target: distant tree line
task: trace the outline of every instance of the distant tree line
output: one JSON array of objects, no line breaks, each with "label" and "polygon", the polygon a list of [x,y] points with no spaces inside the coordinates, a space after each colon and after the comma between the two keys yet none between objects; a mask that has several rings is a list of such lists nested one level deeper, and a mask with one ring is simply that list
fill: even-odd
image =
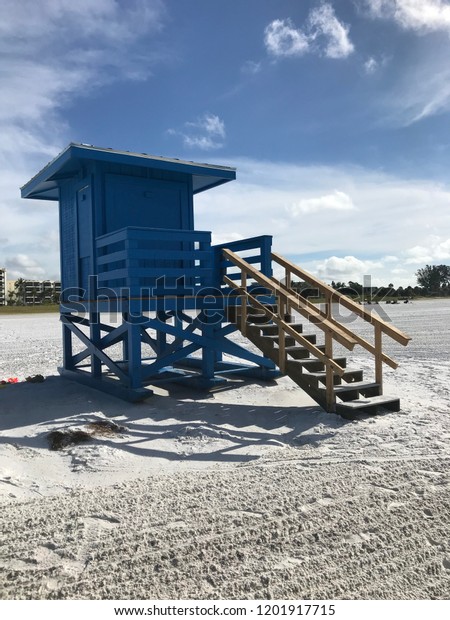
[{"label": "distant tree line", "polygon": [[[388,303],[395,300],[410,300],[416,297],[450,296],[450,266],[442,265],[427,265],[416,272],[417,284],[412,286],[394,288],[393,282],[381,287],[364,286],[357,282],[351,281],[347,282],[335,281],[331,281],[331,286],[340,293],[356,299],[378,301],[384,300]],[[319,293],[317,289],[311,288],[306,282],[293,282],[291,286],[304,297],[317,297]]]}]

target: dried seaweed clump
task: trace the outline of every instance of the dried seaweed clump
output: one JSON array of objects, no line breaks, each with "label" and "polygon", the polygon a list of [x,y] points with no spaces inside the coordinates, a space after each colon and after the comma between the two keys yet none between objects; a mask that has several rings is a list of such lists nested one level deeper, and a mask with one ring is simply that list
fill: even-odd
[{"label": "dried seaweed clump", "polygon": [[113,436],[117,434],[125,432],[125,427],[119,425],[112,421],[106,420],[98,420],[88,424],[87,427],[92,434],[98,435],[109,436]]},{"label": "dried seaweed clump", "polygon": [[69,446],[87,442],[92,439],[90,434],[81,430],[68,430],[64,431],[51,431],[48,436],[49,446],[51,450],[61,450]]}]

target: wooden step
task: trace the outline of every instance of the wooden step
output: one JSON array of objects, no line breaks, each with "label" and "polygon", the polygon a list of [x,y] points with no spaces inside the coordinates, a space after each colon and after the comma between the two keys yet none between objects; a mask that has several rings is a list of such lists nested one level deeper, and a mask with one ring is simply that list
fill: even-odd
[{"label": "wooden step", "polygon": [[[303,338],[310,342],[312,344],[316,344],[317,336],[314,334],[301,334]],[[296,342],[295,337],[285,334],[285,342],[286,346],[293,346]],[[279,337],[278,333],[274,335],[271,334],[262,336],[277,343],[279,342]]]},{"label": "wooden step", "polygon": [[303,325],[298,323],[291,323],[289,326],[298,333],[303,334]]},{"label": "wooden step", "polygon": [[[306,359],[302,359],[294,360],[297,362],[306,370],[310,372],[319,372],[324,371],[325,367],[324,363],[314,358],[311,357]],[[347,364],[347,358],[334,358],[334,361],[338,364],[343,368],[345,368]]]},{"label": "wooden step", "polygon": [[276,324],[271,322],[266,325],[261,326],[261,334],[265,336],[266,335],[273,335],[278,333],[279,328]]},{"label": "wooden step", "polygon": [[362,381],[358,381],[348,384],[344,384],[337,386],[335,386],[334,391],[337,397],[346,402],[357,400],[360,394],[364,397],[371,397],[380,395],[381,388],[379,384],[375,383],[370,383]]},{"label": "wooden step", "polygon": [[[333,377],[335,385],[346,386],[356,382],[362,382],[363,376],[363,370],[346,370],[345,374],[341,377],[335,373],[334,373]],[[321,383],[326,383],[326,371],[319,371],[315,372],[310,372],[306,375],[316,380],[318,385],[321,381]]]},{"label": "wooden step", "polygon": [[[279,326],[274,323],[269,323],[269,324],[262,326],[261,329],[262,335],[266,336],[267,335],[277,335],[279,330]],[[293,323],[289,325],[294,330],[299,333],[302,333],[303,328],[303,324],[297,324]]]},{"label": "wooden step", "polygon": [[[265,341],[273,343],[274,347],[276,344],[278,349],[279,339],[278,335],[273,336],[272,335],[268,336],[264,336],[262,337]],[[285,335],[285,346],[288,347],[295,346],[296,342],[296,341],[293,336]]]},{"label": "wooden step", "polygon": [[[286,353],[296,361],[308,361],[321,364],[323,365],[317,368],[313,368],[310,370],[322,370],[325,368],[322,362],[311,356],[311,354],[307,348],[300,345],[296,345],[292,347],[286,347]],[[319,345],[315,345],[318,350],[325,354],[325,345],[320,343]]]},{"label": "wooden step", "polygon": [[400,411],[400,399],[396,397],[392,397],[385,395],[377,395],[379,396],[368,397],[336,404],[336,413],[347,419],[354,419],[363,414],[367,414],[374,415],[382,413],[386,411]]},{"label": "wooden step", "polygon": [[[266,314],[262,313],[258,314],[248,314],[247,317],[247,323],[250,324],[254,324],[263,325],[270,324],[270,319]],[[238,314],[238,320],[240,320],[240,311]]]},{"label": "wooden step", "polygon": [[[310,359],[310,353],[305,347],[298,345],[293,346],[288,346],[285,350],[287,355],[295,360],[306,359]],[[292,361],[289,358],[288,361]]]}]

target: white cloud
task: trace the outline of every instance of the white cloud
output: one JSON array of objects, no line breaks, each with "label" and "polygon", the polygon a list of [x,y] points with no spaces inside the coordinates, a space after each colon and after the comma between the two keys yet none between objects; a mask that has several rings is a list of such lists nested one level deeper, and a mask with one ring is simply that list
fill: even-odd
[{"label": "white cloud", "polygon": [[338,257],[332,256],[317,264],[317,274],[325,280],[338,280],[346,282],[350,281],[362,282],[364,277],[371,274],[376,269],[382,266],[382,262],[370,261],[364,261],[352,256]]},{"label": "white cloud", "polygon": [[396,256],[390,255],[388,255],[382,258],[385,263],[394,263],[398,262],[399,258]]},{"label": "white cloud", "polygon": [[354,47],[348,36],[348,28],[338,20],[334,12],[332,5],[325,3],[320,6],[312,10],[308,19],[309,33],[309,37],[311,41],[322,38],[324,39],[324,52],[325,56],[335,59],[344,58],[348,56],[354,51]]},{"label": "white cloud", "polygon": [[364,64],[364,69],[367,74],[372,74],[376,72],[379,66],[379,63],[372,57],[371,57],[367,59],[367,60]]},{"label": "white cloud", "polygon": [[302,55],[308,51],[309,47],[309,41],[307,36],[299,29],[296,28],[290,18],[283,20],[277,19],[271,22],[265,29],[265,43],[267,51],[271,54],[277,57],[282,56],[297,56]]},{"label": "white cloud", "polygon": [[288,210],[292,215],[297,216],[304,214],[313,213],[327,210],[340,211],[347,211],[355,210],[356,208],[350,196],[344,192],[336,190],[334,192],[320,197],[310,198],[304,198],[289,206]]},{"label": "white cloud", "polygon": [[[416,97],[410,94],[410,108],[413,114],[409,124],[414,123],[424,118],[448,111],[450,108],[450,71],[445,71],[444,74],[441,73],[425,79],[421,86],[419,86]],[[427,101],[424,100],[428,93]]]},{"label": "white cloud", "polygon": [[391,19],[398,23],[402,28],[422,32],[445,31],[450,32],[450,4],[444,0],[366,0],[366,5],[369,7],[370,13],[373,17]]},{"label": "white cloud", "polygon": [[[72,67],[68,66],[64,72],[58,66],[42,65],[32,59],[21,58],[4,65],[0,71],[0,78],[2,82],[2,88],[0,92],[0,122],[38,122],[46,113],[50,113],[56,110],[66,98],[68,94],[72,93],[82,86],[92,74],[90,67]],[[45,83],[45,88],[41,87]]]},{"label": "white cloud", "polygon": [[450,237],[443,241],[439,240],[439,242],[434,247],[434,261],[441,260],[450,260]]},{"label": "white cloud", "polygon": [[304,29],[296,28],[291,19],[277,19],[271,22],[265,29],[265,43],[267,52],[272,56],[279,57],[301,56],[309,52],[335,59],[346,58],[354,51],[354,47],[348,36],[348,27],[338,20],[335,14],[333,6],[327,2],[313,9],[309,14]]},{"label": "white cloud", "polygon": [[207,151],[210,150],[214,150],[222,147],[224,145],[220,142],[218,142],[212,138],[208,136],[196,136],[184,135],[183,138],[184,145],[189,148],[196,148]]},{"label": "white cloud", "polygon": [[450,237],[446,239],[436,235],[431,235],[424,241],[423,245],[417,245],[405,251],[406,264],[415,264],[420,265],[426,263],[435,263],[441,261],[445,261],[450,259]]},{"label": "white cloud", "polygon": [[386,97],[385,106],[389,110],[388,121],[403,126],[411,125],[429,117],[450,111],[450,70],[446,58],[449,53],[446,49],[442,59],[440,50],[436,52],[433,59],[423,59],[421,63],[406,70],[403,75],[398,81],[395,87]]},{"label": "white cloud", "polygon": [[20,254],[7,258],[5,265],[7,269],[7,275],[9,280],[21,278],[40,279],[45,275],[45,269],[35,260],[29,256],[24,254]]},{"label": "white cloud", "polygon": [[21,50],[34,46],[37,40],[51,42],[57,39],[68,41],[86,39],[93,43],[93,36],[95,40],[93,47],[101,41],[109,40],[113,43],[129,41],[136,37],[148,32],[150,26],[152,30],[159,30],[163,25],[164,5],[162,0],[128,0],[126,4],[119,3],[114,0],[76,0],[41,0],[37,6],[35,0],[2,0],[0,28],[3,44],[6,48],[6,39],[13,33],[19,33],[17,44]]},{"label": "white cloud", "polygon": [[[389,124],[408,126],[427,118],[450,111],[450,71],[448,61],[450,50],[449,45],[440,37],[427,40],[420,48],[421,54],[415,56],[414,62],[404,66],[393,87],[385,98],[384,104],[388,112],[386,120]],[[362,0],[368,9],[368,16],[393,21],[403,29],[421,34],[442,32],[450,34],[450,1],[444,0]],[[370,58],[365,65],[366,72],[373,73],[373,66]]]},{"label": "white cloud", "polygon": [[198,148],[202,150],[214,150],[220,148],[224,145],[224,140],[226,136],[225,123],[219,116],[207,113],[195,121],[189,121],[184,124],[183,130],[177,130],[172,128],[166,131],[170,135],[182,137],[184,145],[189,148]]},{"label": "white cloud", "polygon": [[212,243],[215,245],[221,245],[225,243],[228,243],[241,240],[244,238],[241,233],[235,232],[231,232],[226,235],[227,236],[222,237],[213,231],[212,234]]},{"label": "white cloud", "polygon": [[205,114],[198,122],[194,123],[188,123],[188,125],[199,129],[205,131],[208,135],[213,136],[217,136],[223,138],[225,137],[225,125],[223,121],[216,115],[209,114]]},{"label": "white cloud", "polygon": [[423,246],[418,245],[408,249],[405,253],[407,257],[406,260],[406,264],[414,264],[427,263],[432,262],[433,258],[430,249]]}]

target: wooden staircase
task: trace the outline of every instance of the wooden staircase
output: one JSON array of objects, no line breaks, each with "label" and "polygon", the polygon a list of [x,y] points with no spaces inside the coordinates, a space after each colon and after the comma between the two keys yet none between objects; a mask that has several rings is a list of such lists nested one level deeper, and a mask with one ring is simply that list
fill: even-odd
[{"label": "wooden staircase", "polygon": [[[399,398],[381,395],[381,385],[363,380],[363,369],[347,369],[347,357],[333,358],[337,364],[344,369],[344,374],[333,373],[333,389],[336,401],[335,411],[345,417],[354,417],[354,414],[367,413],[378,413],[383,409],[397,412],[400,408],[400,402]],[[293,337],[285,337],[285,349],[286,359],[284,372],[319,404],[327,410],[326,379],[326,364],[312,355],[306,347],[298,345]],[[264,354],[278,365],[279,357],[279,344],[278,327],[275,323],[263,324],[257,323],[265,314],[253,314],[250,308],[247,318],[247,324],[246,337],[261,350]],[[303,324],[290,324],[290,327],[302,334],[310,343],[316,344],[317,335],[313,334],[303,334]],[[325,345],[316,345],[320,351],[325,352]]]},{"label": "wooden staircase", "polygon": [[[268,358],[275,362],[282,373],[287,375],[328,412],[335,412],[346,418],[352,419],[362,414],[375,414],[386,411],[400,411],[400,398],[383,395],[382,367],[384,363],[395,369],[398,364],[382,351],[382,335],[386,334],[405,346],[411,340],[407,335],[298,267],[277,254],[272,254],[272,259],[286,269],[284,281],[269,278],[243,259],[229,250],[223,250],[227,265],[240,268],[240,283],[225,274],[224,281],[239,298],[240,304],[229,309],[229,320],[235,323],[243,334]],[[375,381],[365,381],[361,369],[347,368],[347,357],[334,357],[333,348],[335,341],[351,351],[358,344],[374,355],[375,367]],[[342,305],[373,325],[374,329],[374,340],[373,344],[335,320],[332,314],[332,306],[335,302]],[[295,275],[315,288],[325,297],[324,310],[301,297],[291,287],[292,275]],[[324,344],[317,344],[317,333],[304,333],[303,323],[294,323],[292,311],[316,327],[316,332],[323,332]],[[276,297],[277,304],[264,303],[264,298]],[[254,287],[259,284],[259,291]]]}]

